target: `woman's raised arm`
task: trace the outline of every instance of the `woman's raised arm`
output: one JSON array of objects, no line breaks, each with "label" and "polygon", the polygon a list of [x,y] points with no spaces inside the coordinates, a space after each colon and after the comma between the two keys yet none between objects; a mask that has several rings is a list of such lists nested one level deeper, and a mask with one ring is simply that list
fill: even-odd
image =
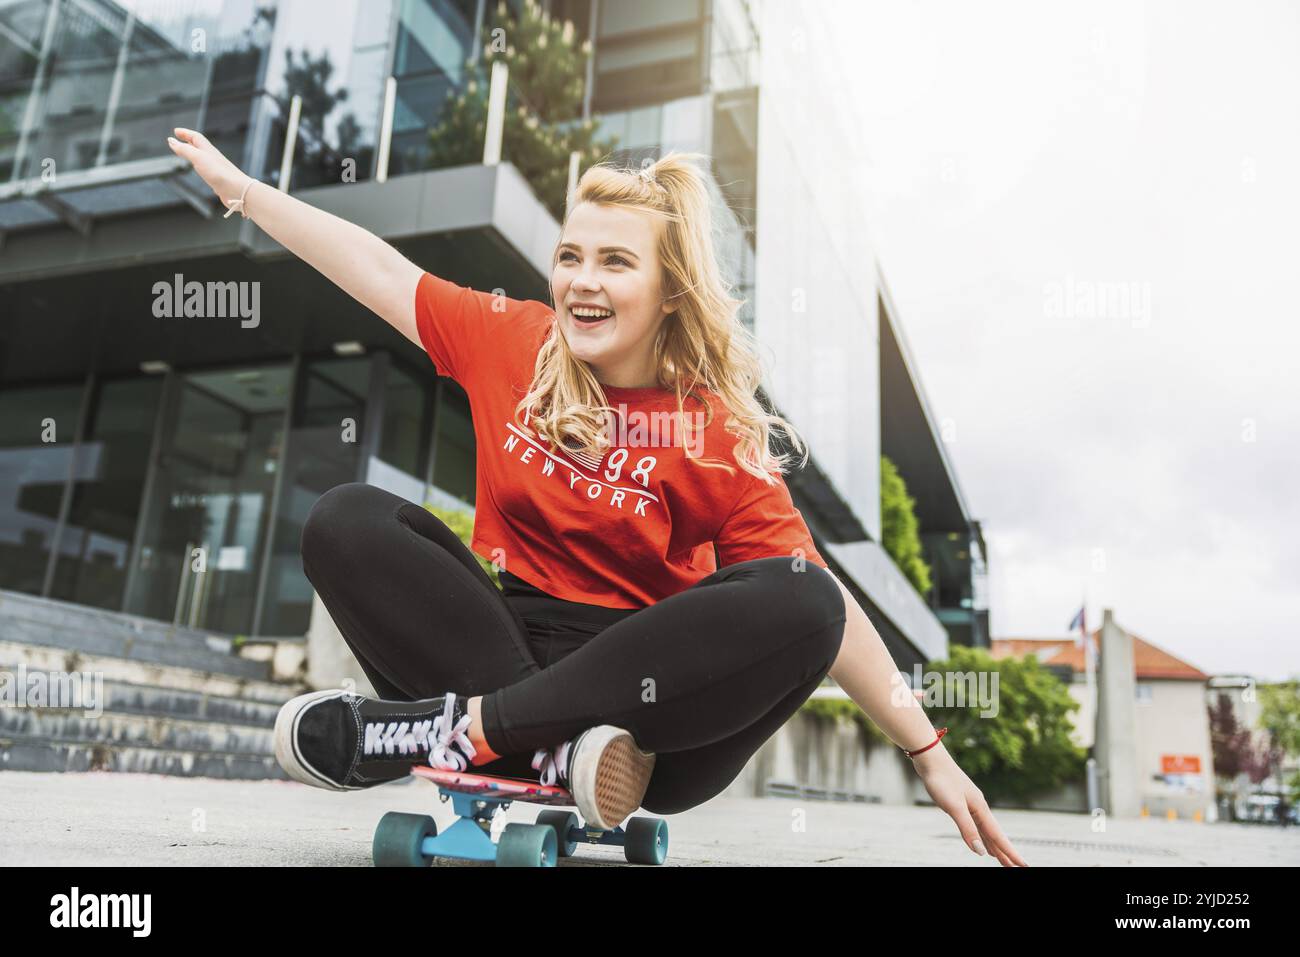
[{"label": "woman's raised arm", "polygon": [[301,201],[243,173],[198,132],[178,127],[167,142],[174,153],[189,162],[227,208],[243,197],[245,214],[270,236],[386,321],[417,345],[421,345],[415,318],[415,294],[423,270],[371,232]]}]

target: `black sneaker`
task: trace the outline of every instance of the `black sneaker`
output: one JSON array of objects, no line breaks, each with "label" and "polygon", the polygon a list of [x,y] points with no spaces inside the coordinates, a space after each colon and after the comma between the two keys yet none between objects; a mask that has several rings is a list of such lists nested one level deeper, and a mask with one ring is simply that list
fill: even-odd
[{"label": "black sneaker", "polygon": [[606,830],[613,829],[639,807],[650,782],[656,759],[656,755],[641,751],[630,732],[608,724],[589,728],[552,749],[542,748],[535,752],[531,766],[540,771],[539,780],[544,785],[554,785],[568,789],[587,825]]},{"label": "black sneaker", "polygon": [[465,732],[471,722],[467,698],[450,693],[440,697],[410,701],[393,701],[371,698],[336,689],[328,689],[298,696],[283,704],[275,725],[274,748],[277,761],[290,777],[308,785],[335,790],[357,790],[393,781],[408,775],[413,764],[426,763],[438,768],[465,770],[476,752]]}]

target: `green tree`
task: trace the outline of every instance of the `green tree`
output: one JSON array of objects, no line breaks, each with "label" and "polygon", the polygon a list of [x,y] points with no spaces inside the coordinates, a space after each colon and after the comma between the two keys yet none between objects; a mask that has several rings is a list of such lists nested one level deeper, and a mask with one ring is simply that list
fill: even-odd
[{"label": "green tree", "polygon": [[1280,784],[1290,793],[1282,796],[1282,814],[1286,813],[1288,806],[1300,800],[1300,771],[1282,781],[1281,766],[1284,758],[1300,756],[1300,681],[1292,680],[1259,687],[1260,702],[1261,706],[1259,724],[1269,735],[1272,767],[1277,770]]},{"label": "green tree", "polygon": [[580,168],[586,168],[609,154],[616,144],[615,138],[595,143],[595,120],[581,118],[586,70],[592,47],[587,39],[577,44],[572,22],[556,22],[530,0],[517,20],[502,2],[485,25],[483,56],[465,66],[467,81],[463,90],[448,93],[438,125],[429,132],[429,168],[480,163],[485,139],[491,64],[499,59],[509,67],[509,93],[503,131],[502,156],[518,168],[557,221],[564,217],[570,153],[580,153]]},{"label": "green tree", "polygon": [[[951,644],[948,659],[930,662],[925,671],[943,675],[943,689],[933,689],[938,701],[926,704],[927,714],[936,727],[950,728],[942,741],[951,755],[991,802],[995,800],[1022,802],[1067,782],[1080,780],[1085,772],[1086,752],[1071,741],[1071,713],[1079,708],[1062,681],[1039,663],[1036,657],[994,659],[986,650]],[[992,716],[982,716],[986,706],[979,701],[965,678],[985,674],[985,688],[997,705]],[[965,686],[964,699],[957,697],[957,686]]]},{"label": "green tree", "polygon": [[883,547],[913,586],[924,598],[932,588],[929,565],[923,560],[918,521],[915,512],[915,500],[908,495],[906,485],[894,464],[888,457],[881,455],[881,499]]}]

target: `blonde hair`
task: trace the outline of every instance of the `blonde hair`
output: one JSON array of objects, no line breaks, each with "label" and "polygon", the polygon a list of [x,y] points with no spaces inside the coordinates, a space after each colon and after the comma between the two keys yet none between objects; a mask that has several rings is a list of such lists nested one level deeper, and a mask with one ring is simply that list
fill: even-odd
[{"label": "blonde hair", "polygon": [[[600,163],[583,173],[572,196],[565,222],[579,203],[586,202],[641,211],[664,222],[658,249],[665,300],[676,300],[676,310],[664,316],[655,343],[658,387],[676,393],[678,421],[685,425],[683,399],[691,396],[705,405],[711,423],[714,408],[695,391],[700,386],[719,396],[729,413],[725,430],[740,437],[732,453],[739,467],[769,484],[775,484],[769,473],[786,469],[791,456],[773,454],[768,447],[773,425],[779,427],[802,453],[801,468],[809,452],[790,422],[765,410],[756,398],[762,372],[755,339],[737,315],[745,300],[734,298],[720,271],[713,244],[713,220],[709,188],[693,160],[708,160],[703,154],[673,151],[637,170]],[[532,383],[515,410],[516,423],[551,443],[552,452],[562,445],[600,459],[609,444],[604,428],[609,413],[614,412],[589,365],[573,355],[556,321],[539,351]],[[703,467],[734,468],[726,462],[702,460],[686,449],[687,459]],[[559,254],[559,242],[551,258],[553,270]]]}]

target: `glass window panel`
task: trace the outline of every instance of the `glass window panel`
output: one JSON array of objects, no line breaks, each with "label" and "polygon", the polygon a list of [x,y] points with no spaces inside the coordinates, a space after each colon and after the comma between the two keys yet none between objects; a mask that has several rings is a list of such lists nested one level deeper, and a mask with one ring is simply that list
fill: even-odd
[{"label": "glass window panel", "polygon": [[21,175],[34,175],[40,172],[45,161],[52,159],[56,173],[92,167],[98,155],[109,95],[128,19],[126,11],[120,7],[87,7],[63,2],[59,8],[50,69],[35,118],[39,125],[29,145]]},{"label": "glass window panel", "polygon": [[0,182],[11,178],[20,133],[40,61],[43,35],[51,0],[39,2],[0,5]]},{"label": "glass window panel", "polygon": [[[169,622],[179,613],[180,622],[231,634],[250,634],[261,565],[277,474],[282,465],[284,410],[288,401],[289,365],[280,362],[256,367],[185,374],[176,384],[176,397],[161,449],[135,580],[125,610]],[[204,547],[206,569],[194,569],[191,549]]]},{"label": "glass window panel", "polygon": [[433,406],[432,397],[434,382],[428,378],[418,379],[400,367],[390,365],[386,378],[383,422],[379,452],[379,457],[390,464],[423,481],[425,456],[427,452]]},{"label": "glass window panel", "polygon": [[470,56],[474,33],[475,2],[449,2],[445,0],[401,0],[393,75],[400,77],[434,72],[450,77],[457,84],[461,82],[464,63]]},{"label": "glass window panel", "polygon": [[260,634],[276,636],[305,635],[310,621],[313,590],[303,570],[300,546],[303,525],[314,503],[329,488],[357,480],[361,434],[373,363],[369,356],[304,360],[288,445],[288,458],[276,522]]},{"label": "glass window panel", "polygon": [[[0,4],[0,176],[7,178],[40,175],[52,161],[56,174],[141,159],[170,157],[164,140],[174,126],[198,127],[235,162],[244,165],[254,89],[276,17],[275,0],[122,0],[116,3],[65,2],[58,5],[45,82],[34,88],[49,3]],[[28,116],[33,122],[25,137],[21,127]]]},{"label": "glass window panel", "polygon": [[386,56],[372,41],[377,26],[357,34],[355,24],[373,18],[389,22],[391,4],[361,0],[281,0],[267,69],[266,88],[273,99],[270,142],[262,172],[266,179],[277,184],[287,118],[294,95],[302,99],[291,184],[294,189],[345,181],[345,172],[354,170],[357,181],[370,177],[373,162]]},{"label": "glass window panel", "polygon": [[78,472],[66,526],[60,540],[51,597],[112,610],[122,610],[131,547],[134,540],[163,380],[160,375],[101,383],[91,409],[91,423],[78,455]]},{"label": "glass window panel", "polygon": [[70,471],[76,427],[85,383],[0,389],[0,588],[41,595],[61,501]]},{"label": "glass window panel", "polygon": [[[179,4],[172,0],[137,0],[126,5],[136,16],[123,32],[129,38],[121,64],[120,90],[117,101],[110,100],[105,126],[105,164],[162,156],[166,152],[163,138],[176,126],[196,125],[212,62],[208,52],[219,47],[221,3],[216,0]],[[118,64],[104,79],[107,88],[113,86]],[[93,156],[89,165],[102,165]]]}]

